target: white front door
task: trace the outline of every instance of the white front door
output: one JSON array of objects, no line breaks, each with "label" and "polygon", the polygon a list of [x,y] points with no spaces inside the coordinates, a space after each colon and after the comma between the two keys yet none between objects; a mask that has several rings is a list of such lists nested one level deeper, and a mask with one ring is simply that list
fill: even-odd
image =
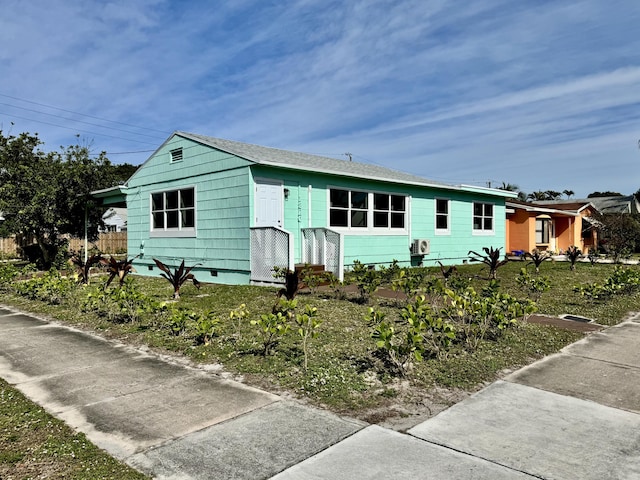
[{"label": "white front door", "polygon": [[282,183],[270,180],[256,180],[255,191],[255,222],[254,226],[268,226],[283,227],[283,192]]}]

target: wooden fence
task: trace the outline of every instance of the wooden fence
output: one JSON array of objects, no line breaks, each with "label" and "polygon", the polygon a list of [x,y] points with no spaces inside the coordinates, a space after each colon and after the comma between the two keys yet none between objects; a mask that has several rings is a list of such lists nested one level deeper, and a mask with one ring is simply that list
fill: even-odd
[{"label": "wooden fence", "polygon": [[[98,240],[94,242],[89,242],[89,250],[96,249],[102,253],[111,254],[126,253],[127,249],[127,232],[107,232],[99,234]],[[30,239],[18,239],[15,237],[9,237],[5,238],[0,238],[0,254],[14,257],[19,255],[20,251],[20,247],[24,247],[35,243]],[[84,249],[84,239],[72,238],[69,241],[69,251],[79,252]]]}]

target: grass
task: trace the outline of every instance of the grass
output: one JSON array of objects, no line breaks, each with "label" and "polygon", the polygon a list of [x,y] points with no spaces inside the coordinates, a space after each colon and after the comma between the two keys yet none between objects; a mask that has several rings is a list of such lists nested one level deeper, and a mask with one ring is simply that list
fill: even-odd
[{"label": "grass", "polygon": [[[144,313],[138,321],[119,323],[80,309],[87,287],[79,287],[59,306],[28,300],[9,291],[2,297],[4,303],[132,344],[148,346],[159,352],[185,356],[198,363],[219,363],[229,372],[248,383],[277,393],[286,391],[313,404],[369,421],[380,421],[399,412],[411,412],[428,398],[449,404],[460,398],[459,393],[470,392],[514,369],[557,351],[582,337],[584,333],[521,321],[493,339],[481,342],[476,350],[468,351],[458,344],[444,355],[417,362],[409,378],[398,378],[390,372],[371,338],[371,328],[363,318],[369,306],[373,305],[385,312],[390,319],[398,319],[402,297],[373,295],[369,305],[358,303],[355,292],[342,299],[334,298],[331,291],[303,292],[297,295],[299,313],[308,304],[317,307],[320,324],[318,337],[309,341],[309,370],[304,370],[301,341],[294,330],[280,340],[272,355],[261,356],[262,345],[256,326],[249,323],[260,315],[270,313],[274,304],[276,288],[206,284],[199,290],[188,284],[182,288],[178,306],[199,313],[213,312],[219,319],[217,334],[208,345],[197,344],[193,328],[174,336],[161,316]],[[613,272],[614,265],[579,263],[573,273],[565,262],[546,262],[541,267],[541,274],[551,277],[552,289],[539,299],[539,313],[548,315],[573,314],[595,319],[606,326],[619,323],[632,311],[640,311],[640,294],[620,296],[605,302],[593,302],[574,293],[573,286],[580,283],[601,282]],[[169,301],[174,290],[163,278],[135,277],[135,285],[155,301]],[[516,281],[517,274],[526,263],[514,261],[497,270],[501,290],[522,299],[526,296]],[[478,291],[488,284],[487,273],[480,265],[465,265],[458,268],[459,277],[468,279]],[[229,312],[238,307],[243,302],[250,315],[241,320],[229,318]],[[439,269],[430,269],[431,275],[440,276]],[[100,283],[95,277],[92,284]]]},{"label": "grass", "polygon": [[0,478],[7,480],[14,479],[43,478],[88,479],[143,479],[147,477],[113,458],[87,440],[83,433],[76,433],[61,421],[56,419],[27,399],[18,391],[0,379]]}]

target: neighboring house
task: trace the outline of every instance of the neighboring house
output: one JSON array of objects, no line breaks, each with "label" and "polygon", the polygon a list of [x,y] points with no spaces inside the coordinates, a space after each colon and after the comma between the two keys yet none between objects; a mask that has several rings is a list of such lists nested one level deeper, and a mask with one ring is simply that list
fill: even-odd
[{"label": "neighboring house", "polygon": [[105,225],[104,232],[123,232],[127,231],[127,209],[120,207],[111,207],[103,214],[102,219]]},{"label": "neighboring house", "polygon": [[507,235],[507,251],[513,253],[530,252],[534,249],[553,252],[564,252],[569,247],[575,245],[582,251],[586,253],[592,248],[597,248],[597,222],[591,217],[597,210],[590,201],[571,201],[559,202],[552,205],[547,202],[534,202],[530,203],[513,200],[506,201],[507,221],[506,227]]},{"label": "neighboring house", "polygon": [[597,197],[579,200],[558,200],[542,201],[538,203],[554,208],[558,208],[559,205],[578,202],[581,203],[591,203],[601,214],[619,213],[636,214],[640,213],[640,203],[634,194],[627,196],[619,196]]},{"label": "neighboring house", "polygon": [[293,269],[295,264],[317,264],[341,277],[344,270],[358,260],[366,264],[388,264],[395,259],[406,265],[433,264],[438,260],[445,264],[462,263],[470,250],[479,250],[484,246],[505,247],[505,199],[515,197],[514,193],[480,187],[447,185],[382,167],[253,145],[176,131],[164,142],[123,186],[94,193],[105,204],[118,205],[126,197],[128,212],[128,254],[142,256],[134,261],[139,274],[157,275],[152,257],[176,266],[182,259],[220,284],[273,283],[273,266]]}]

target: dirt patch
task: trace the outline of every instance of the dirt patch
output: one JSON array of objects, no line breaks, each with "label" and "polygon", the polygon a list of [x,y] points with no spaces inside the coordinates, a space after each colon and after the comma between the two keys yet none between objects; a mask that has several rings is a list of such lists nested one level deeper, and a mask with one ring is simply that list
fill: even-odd
[{"label": "dirt patch", "polygon": [[598,331],[604,328],[604,326],[597,324],[565,319],[555,317],[540,315],[532,315],[526,320],[530,323],[549,325],[573,331],[589,333],[588,332]]},{"label": "dirt patch", "polygon": [[404,432],[434,416],[470,396],[474,392],[457,389],[449,389],[437,387],[427,390],[419,389],[409,386],[408,382],[396,384],[397,397],[390,399],[385,405],[359,412],[357,418],[363,421],[398,431]]}]

